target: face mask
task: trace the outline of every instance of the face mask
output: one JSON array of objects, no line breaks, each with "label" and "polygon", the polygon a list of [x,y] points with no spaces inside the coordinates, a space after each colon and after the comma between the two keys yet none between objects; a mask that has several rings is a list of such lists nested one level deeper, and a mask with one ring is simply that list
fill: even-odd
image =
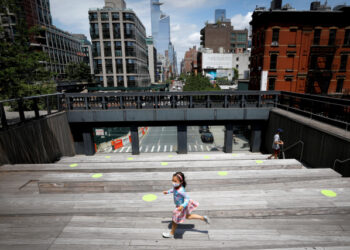
[{"label": "face mask", "polygon": [[181,185],[178,183],[174,183],[173,181],[173,187],[177,188],[178,187]]}]

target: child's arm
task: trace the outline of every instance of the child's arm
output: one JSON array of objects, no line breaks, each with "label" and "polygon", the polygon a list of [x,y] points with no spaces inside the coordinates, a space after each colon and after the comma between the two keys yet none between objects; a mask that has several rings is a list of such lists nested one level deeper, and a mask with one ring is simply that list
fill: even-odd
[{"label": "child's arm", "polygon": [[185,191],[184,190],[180,192],[179,192],[184,198],[184,202],[181,206],[185,209],[188,205],[190,199],[189,198],[189,197]]},{"label": "child's arm", "polygon": [[173,191],[175,190],[171,189],[167,191],[162,192],[165,194],[169,194],[175,192]]}]

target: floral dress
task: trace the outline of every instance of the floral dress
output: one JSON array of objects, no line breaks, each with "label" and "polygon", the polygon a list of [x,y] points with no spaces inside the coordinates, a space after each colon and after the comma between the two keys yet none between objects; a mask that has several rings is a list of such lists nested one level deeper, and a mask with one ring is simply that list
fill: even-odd
[{"label": "floral dress", "polygon": [[[173,193],[174,195],[174,202],[177,208],[174,210],[172,219],[174,223],[179,224],[179,223],[183,223],[187,215],[190,215],[194,209],[195,210],[198,207],[199,203],[194,201],[190,199],[186,192],[184,187],[182,185],[179,189],[175,189],[175,188],[168,190],[168,194]],[[183,207],[182,211],[178,211],[180,210],[176,209],[181,206],[183,206]]]}]

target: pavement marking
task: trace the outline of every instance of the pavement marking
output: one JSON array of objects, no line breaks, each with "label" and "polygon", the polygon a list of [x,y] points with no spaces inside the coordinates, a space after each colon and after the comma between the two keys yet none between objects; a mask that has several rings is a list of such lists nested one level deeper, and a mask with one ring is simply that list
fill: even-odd
[{"label": "pavement marking", "polygon": [[103,177],[103,174],[100,173],[92,175],[92,178],[97,179]]},{"label": "pavement marking", "polygon": [[104,158],[109,159],[111,158],[111,156],[107,156]]},{"label": "pavement marking", "polygon": [[259,164],[261,164],[265,162],[261,160],[257,160],[256,163]]},{"label": "pavement marking", "polygon": [[218,172],[218,175],[221,176],[227,176],[228,174],[229,173],[225,171],[222,171]]},{"label": "pavement marking", "polygon": [[236,153],[232,154],[232,156],[237,157],[238,155],[239,154],[234,154]]},{"label": "pavement marking", "polygon": [[207,145],[207,150],[210,151],[212,149],[208,146]]},{"label": "pavement marking", "polygon": [[333,192],[335,191],[327,190],[322,190],[321,192],[324,196],[329,197],[331,197],[332,198],[337,196],[337,193]]},{"label": "pavement marking", "polygon": [[145,152],[147,153],[149,149],[149,146],[146,146],[146,148]]},{"label": "pavement marking", "polygon": [[157,196],[153,194],[147,194],[149,195],[144,195],[142,199],[147,202],[151,202],[156,200],[157,198]]},{"label": "pavement marking", "polygon": [[131,161],[135,159],[132,157],[127,158],[128,161]]},{"label": "pavement marking", "polygon": [[201,146],[201,150],[204,151],[204,148],[202,144]]},{"label": "pavement marking", "polygon": [[165,145],[164,150],[165,153],[167,150],[167,145]]},{"label": "pavement marking", "polygon": [[210,159],[210,156],[204,156],[204,159]]},{"label": "pavement marking", "polygon": [[170,148],[170,152],[173,152],[173,145],[171,145]]},{"label": "pavement marking", "polygon": [[128,152],[126,153],[130,152],[131,148],[130,146],[129,146],[126,152]]},{"label": "pavement marking", "polygon": [[192,151],[191,146],[192,145],[187,146],[189,147],[189,151]]},{"label": "pavement marking", "polygon": [[142,150],[143,146],[140,147],[140,153]]},{"label": "pavement marking", "polygon": [[155,146],[153,144],[151,151],[153,154],[155,147]]},{"label": "pavement marking", "polygon": [[161,165],[164,166],[168,166],[170,164],[167,162],[162,162]]},{"label": "pavement marking", "polygon": [[113,147],[109,148],[106,152],[111,153],[113,149],[111,148]]},{"label": "pavement marking", "polygon": [[73,168],[74,168],[78,166],[78,164],[71,164],[70,167]]},{"label": "pavement marking", "polygon": [[196,151],[198,151],[197,145],[194,145]]},{"label": "pavement marking", "polygon": [[124,147],[119,151],[122,152],[127,148]]},{"label": "pavement marking", "polygon": [[157,151],[158,152],[160,152],[161,146],[159,144]]},{"label": "pavement marking", "polygon": [[117,153],[120,149],[117,149],[113,151],[115,152],[113,153]]},{"label": "pavement marking", "polygon": [[175,156],[171,155],[168,155],[169,158],[173,158]]}]

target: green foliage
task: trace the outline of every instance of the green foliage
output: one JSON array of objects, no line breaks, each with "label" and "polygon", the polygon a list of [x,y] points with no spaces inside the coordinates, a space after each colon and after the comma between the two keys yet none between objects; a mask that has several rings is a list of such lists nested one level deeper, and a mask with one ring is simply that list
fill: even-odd
[{"label": "green foliage", "polygon": [[234,74],[234,80],[238,80],[239,76],[239,72],[237,68],[233,68]]},{"label": "green foliage", "polygon": [[30,44],[29,37],[34,34],[41,31],[37,28],[33,29],[28,29],[21,15],[21,10],[15,6],[16,0],[1,0],[1,5],[10,7],[12,13],[16,13],[17,20],[16,27],[17,32],[14,38],[5,37],[2,29],[0,32],[0,54],[0,98],[7,99],[50,93],[55,92],[55,89],[51,80],[54,75],[45,68],[45,62],[48,61],[48,57],[46,53],[39,51],[35,51],[31,49]]},{"label": "green foliage", "polygon": [[227,77],[220,77],[222,78],[217,77],[216,79],[216,83],[219,85],[231,85],[231,81],[229,81]]},{"label": "green foliage", "polygon": [[70,63],[66,68],[66,72],[68,80],[70,80],[82,82],[92,82],[92,78],[90,70],[90,68],[86,63],[82,62],[80,63]]},{"label": "green foliage", "polygon": [[219,91],[220,89],[220,87],[215,85],[214,87],[210,82],[209,79],[200,75],[195,76],[193,75],[187,77],[185,86],[184,87],[184,91]]}]

